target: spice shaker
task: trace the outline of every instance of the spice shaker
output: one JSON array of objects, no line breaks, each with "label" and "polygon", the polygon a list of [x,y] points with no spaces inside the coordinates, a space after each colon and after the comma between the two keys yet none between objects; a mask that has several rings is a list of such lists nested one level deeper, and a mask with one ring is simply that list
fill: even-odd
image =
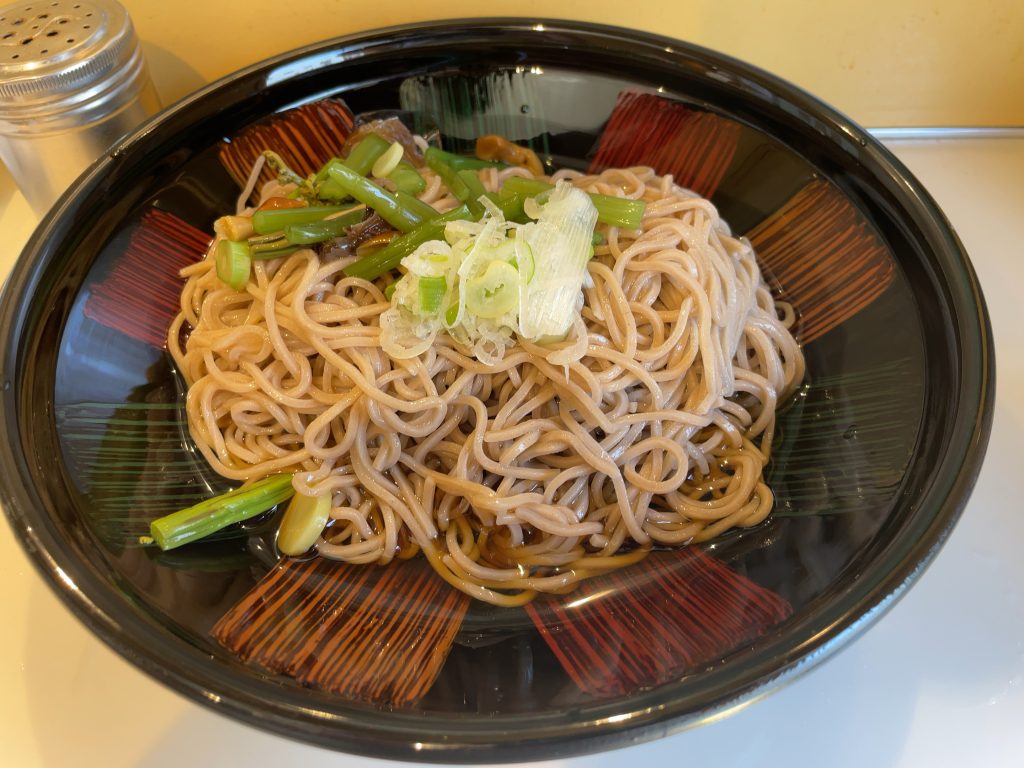
[{"label": "spice shaker", "polygon": [[0,156],[30,204],[41,216],[78,175],[120,138],[161,107],[150,80],[140,46],[127,11],[115,0],[27,0],[0,8]]}]

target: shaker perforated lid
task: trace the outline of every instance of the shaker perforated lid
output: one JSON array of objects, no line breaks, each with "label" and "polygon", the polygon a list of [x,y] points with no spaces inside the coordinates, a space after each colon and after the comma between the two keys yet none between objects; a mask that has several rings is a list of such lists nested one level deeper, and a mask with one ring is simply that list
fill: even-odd
[{"label": "shaker perforated lid", "polygon": [[115,97],[117,92],[136,78],[143,65],[140,48],[130,18],[123,7],[112,0],[26,0],[0,8],[0,115],[7,117],[42,117],[72,108],[80,102]]}]

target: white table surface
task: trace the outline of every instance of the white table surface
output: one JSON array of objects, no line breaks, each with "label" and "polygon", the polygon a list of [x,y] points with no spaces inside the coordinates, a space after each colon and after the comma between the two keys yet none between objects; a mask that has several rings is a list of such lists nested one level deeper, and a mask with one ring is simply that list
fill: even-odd
[{"label": "white table surface", "polygon": [[[1024,362],[1024,313],[1021,308],[1024,262],[1018,225],[1024,210],[1024,137],[889,141],[889,145],[937,198],[971,255],[987,298],[995,333],[998,380],[994,424],[986,462],[961,522],[933,565],[891,612],[848,648],[782,690],[721,721],[654,742],[595,756],[539,764],[571,767],[637,765],[754,766],[1017,766],[1024,765],[1024,512],[1021,492],[1008,481],[1024,473]],[[190,702],[143,675],[87,632],[61,605],[28,562],[6,525],[0,525],[0,599],[4,621],[0,642],[0,764],[8,766],[190,766],[198,768],[233,766],[395,766],[400,764],[338,754],[260,732]],[[8,273],[36,220],[7,175],[0,171],[0,279]]]}]

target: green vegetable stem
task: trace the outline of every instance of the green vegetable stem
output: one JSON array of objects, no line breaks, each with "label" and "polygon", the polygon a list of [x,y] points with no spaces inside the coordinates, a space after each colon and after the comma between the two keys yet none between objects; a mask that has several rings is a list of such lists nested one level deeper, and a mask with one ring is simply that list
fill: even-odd
[{"label": "green vegetable stem", "polygon": [[389,271],[397,268],[403,258],[414,252],[420,245],[431,240],[443,239],[445,227],[447,221],[472,219],[467,206],[463,205],[447,213],[439,215],[429,222],[410,232],[394,239],[388,245],[372,254],[345,267],[343,271],[349,276],[362,278],[368,280],[374,280]]},{"label": "green vegetable stem", "polygon": [[403,232],[408,232],[423,223],[423,218],[415,212],[399,203],[397,199],[381,187],[340,162],[334,162],[329,169],[329,177],[340,187],[343,192],[376,211],[390,225]]},{"label": "green vegetable stem", "polygon": [[[646,205],[644,201],[590,193],[590,197],[598,211],[598,222],[626,229],[635,229],[640,226]],[[553,189],[553,185],[543,181],[516,176],[512,176],[506,179],[502,187],[502,195],[515,194],[531,197],[539,196]]]},{"label": "green vegetable stem", "polygon": [[380,157],[387,151],[390,145],[386,140],[374,133],[369,133],[358,142],[344,161],[345,165],[359,175],[366,176]]},{"label": "green vegetable stem", "polygon": [[[467,205],[472,214],[477,218],[482,215],[482,207],[479,202],[479,198],[484,192],[477,178],[477,185],[471,187],[457,169],[447,163],[445,158],[449,155],[432,147],[427,149],[425,157],[428,166],[438,174],[442,181],[456,199]],[[478,189],[480,194],[473,194]],[[469,173],[474,173],[470,169]]]},{"label": "green vegetable stem", "polygon": [[284,227],[284,237],[289,243],[297,245],[307,245],[323,242],[332,238],[343,236],[347,228],[361,222],[366,209],[360,208],[336,217],[307,224],[289,224]]},{"label": "green vegetable stem", "polygon": [[439,149],[435,147],[431,147],[426,150],[426,157],[429,166],[429,157],[433,157],[455,170],[478,170],[492,167],[501,168],[508,167],[502,162],[482,160],[478,158],[470,156],[453,154]]},{"label": "green vegetable stem", "polygon": [[426,188],[426,182],[417,170],[408,162],[402,161],[398,166],[388,177],[395,185],[398,190],[407,194],[414,195],[420,195]]},{"label": "green vegetable stem", "polygon": [[283,230],[286,226],[298,224],[308,224],[322,220],[331,215],[347,210],[351,210],[353,206],[310,206],[310,207],[261,210],[254,212],[252,219],[253,228],[256,233],[262,235],[273,233]]},{"label": "green vegetable stem", "polygon": [[163,550],[173,549],[200,539],[233,524],[253,517],[290,498],[294,494],[291,474],[269,476],[250,485],[201,502],[193,506],[154,520],[150,527],[151,535],[157,545]]},{"label": "green vegetable stem", "polygon": [[251,266],[250,248],[246,242],[242,241],[220,240],[217,245],[215,253],[215,263],[217,276],[224,283],[236,291],[244,291],[249,278]]}]

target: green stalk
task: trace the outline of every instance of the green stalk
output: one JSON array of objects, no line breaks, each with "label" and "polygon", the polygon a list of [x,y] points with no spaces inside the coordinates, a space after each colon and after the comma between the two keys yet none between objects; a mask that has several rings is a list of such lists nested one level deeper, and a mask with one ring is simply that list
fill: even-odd
[{"label": "green stalk", "polygon": [[638,229],[641,225],[646,205],[645,201],[617,197],[591,193],[590,197],[598,211],[598,222],[624,229]]},{"label": "green stalk", "polygon": [[470,156],[458,155],[441,150],[435,147],[429,147],[426,151],[425,156],[428,160],[429,166],[429,158],[433,156],[455,170],[476,170],[493,167],[500,168],[508,167],[507,164],[496,161],[489,161]]},{"label": "green stalk", "polygon": [[248,243],[241,241],[222,240],[218,242],[215,254],[215,265],[218,278],[224,283],[236,291],[243,291],[248,283],[251,267],[251,253]]},{"label": "green stalk", "polygon": [[361,208],[336,217],[308,224],[291,224],[284,227],[284,237],[289,243],[299,245],[307,245],[323,242],[335,237],[343,236],[347,228],[360,222],[363,218],[365,210]]},{"label": "green stalk", "polygon": [[414,196],[422,193],[426,188],[426,182],[420,174],[411,164],[406,161],[402,161],[394,171],[388,177],[396,186],[398,190]]},{"label": "green stalk", "polygon": [[413,195],[405,192],[401,190],[397,190],[394,194],[396,201],[401,205],[421,217],[424,222],[430,221],[438,216],[438,211],[429,204],[420,200]]},{"label": "green stalk", "polygon": [[540,180],[532,179],[520,176],[511,176],[506,178],[501,188],[500,195],[503,197],[509,194],[515,194],[527,197],[536,197],[541,195],[554,189],[554,185]]},{"label": "green stalk", "polygon": [[390,145],[386,140],[374,133],[369,133],[354,146],[350,154],[345,158],[344,163],[347,167],[362,176],[369,174],[374,164],[388,149]]},{"label": "green stalk", "polygon": [[433,240],[443,240],[445,227],[448,221],[473,219],[467,206],[463,205],[447,213],[438,216],[429,222],[391,241],[388,245],[376,252],[345,267],[343,271],[347,276],[373,280],[398,267],[402,259],[414,252],[421,244]]},{"label": "green stalk", "polygon": [[252,221],[253,229],[258,234],[269,234],[283,230],[286,226],[296,224],[308,224],[322,220],[330,215],[351,209],[351,206],[309,206],[311,207],[272,209],[253,212]]},{"label": "green stalk", "polygon": [[[335,201],[343,201],[348,197],[342,188],[328,176],[325,180],[317,184],[317,196],[320,200]],[[332,162],[342,162],[336,159]]]},{"label": "green stalk", "polygon": [[442,181],[456,199],[467,205],[474,217],[479,218],[482,214],[483,209],[479,201],[479,195],[474,195],[473,189],[460,174],[458,170],[447,163],[445,158],[452,156],[434,148],[428,148],[425,154],[427,165],[438,174]]},{"label": "green stalk", "polygon": [[[646,203],[642,201],[590,193],[590,197],[598,211],[598,222],[626,229],[636,229],[641,225]],[[553,189],[554,186],[542,181],[516,176],[507,178],[502,187],[501,195],[516,194],[532,197],[537,197]]]},{"label": "green stalk", "polygon": [[[414,252],[424,242],[443,239],[446,222],[460,220],[478,221],[484,212],[481,205],[478,213],[472,213],[466,203],[444,214],[438,216],[420,227],[394,239],[385,247],[345,267],[343,271],[346,275],[366,279],[371,281],[398,267],[402,259]],[[502,212],[505,219],[509,221],[518,221],[524,217],[523,210],[524,198],[518,195],[509,195],[503,198],[488,194]]]},{"label": "green stalk", "polygon": [[367,176],[376,160],[389,148],[389,143],[376,134],[368,134],[354,147],[346,159],[335,157],[325,163],[313,177],[313,185],[316,191],[316,196],[322,200],[342,201],[349,196],[342,187],[332,180],[329,174],[330,169],[336,165],[343,164],[362,176]]},{"label": "green stalk", "polygon": [[492,193],[487,193],[487,197],[496,204],[501,211],[505,220],[518,223],[525,223],[530,219],[525,215],[523,207],[526,197],[516,194],[510,194],[503,196]]},{"label": "green stalk", "polygon": [[250,249],[250,257],[254,260],[265,260],[274,259],[289,255],[300,249],[300,246],[290,243],[282,234],[276,238],[259,242],[249,241]]},{"label": "green stalk", "polygon": [[204,501],[193,506],[154,520],[150,527],[151,535],[157,545],[163,550],[173,549],[202,538],[235,523],[254,517],[293,495],[292,474],[269,476],[250,485]]},{"label": "green stalk", "polygon": [[469,198],[470,192],[464,181],[459,177],[456,169],[446,163],[443,155],[447,154],[429,147],[425,154],[426,163],[441,179],[444,184],[454,196],[462,202],[466,202]]},{"label": "green stalk", "polygon": [[472,200],[479,200],[480,197],[486,194],[486,190],[477,173],[475,170],[464,169],[455,171],[459,177],[467,187]]},{"label": "green stalk", "polygon": [[328,172],[330,177],[344,192],[373,210],[392,226],[403,232],[410,232],[425,221],[414,212],[403,206],[385,190],[370,180],[360,175],[342,163],[333,163]]}]

